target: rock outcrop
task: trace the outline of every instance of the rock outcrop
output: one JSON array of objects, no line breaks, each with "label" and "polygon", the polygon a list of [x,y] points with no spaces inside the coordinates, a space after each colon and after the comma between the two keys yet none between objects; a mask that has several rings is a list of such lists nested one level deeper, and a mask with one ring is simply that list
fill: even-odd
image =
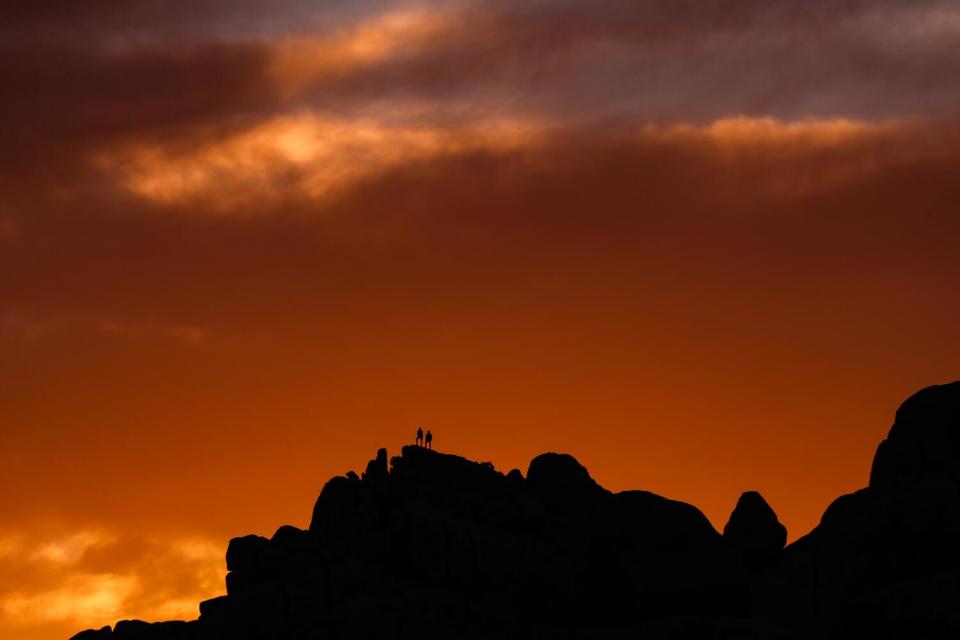
[{"label": "rock outcrop", "polygon": [[874,458],[869,487],[836,499],[825,512],[817,528],[785,549],[782,559],[767,570],[754,585],[765,615],[788,621],[795,627],[826,633],[835,638],[936,638],[960,636],[960,495],[957,472],[960,456],[956,438],[960,424],[960,383],[925,388],[908,399],[897,411],[895,424]]},{"label": "rock outcrop", "polygon": [[643,491],[610,492],[598,485],[572,455],[549,453],[533,459],[525,476],[516,468],[504,476],[490,464],[410,446],[391,460],[382,448],[362,473],[332,478],[319,494],[308,531],[284,525],[270,538],[248,536],[232,539],[226,553],[226,595],[200,603],[198,621],[154,623],[121,620],[115,627],[81,632],[74,640],[262,640],[348,638],[779,638],[939,638],[960,636],[960,499],[956,437],[960,389],[957,383],[920,391],[901,406],[891,433],[876,455],[869,487],[834,501],[815,530],[785,548],[786,531],[759,492],[742,494],[721,537],[697,508]]},{"label": "rock outcrop", "polygon": [[886,439],[880,443],[873,461],[870,478],[870,487],[889,487],[899,484],[909,484],[928,477],[947,477],[956,484],[960,483],[960,381],[954,383],[928,387],[918,392],[905,401],[897,411],[895,421]]},{"label": "rock outcrop", "polygon": [[780,523],[775,513],[759,492],[749,491],[742,493],[723,531],[723,539],[739,551],[748,567],[759,568],[775,560],[786,545],[787,533],[785,526]]},{"label": "rock outcrop", "polygon": [[[200,619],[187,625],[184,637],[246,639],[277,638],[495,638],[520,634],[541,637],[610,629],[631,629],[670,617],[742,616],[748,609],[747,578],[738,559],[697,508],[638,490],[614,494],[601,488],[571,455],[545,454],[531,461],[527,479],[516,470],[505,476],[489,464],[408,446],[386,466],[386,452],[381,450],[362,475],[331,478],[317,500],[309,530],[281,527],[271,539],[251,535],[231,540],[227,552],[227,595],[200,604]],[[173,638],[152,627],[132,631],[120,624],[108,638]]]},{"label": "rock outcrop", "polygon": [[565,493],[590,494],[602,490],[590,476],[588,471],[570,454],[546,453],[538,456],[532,460],[528,468],[527,478],[531,487],[543,491]]}]

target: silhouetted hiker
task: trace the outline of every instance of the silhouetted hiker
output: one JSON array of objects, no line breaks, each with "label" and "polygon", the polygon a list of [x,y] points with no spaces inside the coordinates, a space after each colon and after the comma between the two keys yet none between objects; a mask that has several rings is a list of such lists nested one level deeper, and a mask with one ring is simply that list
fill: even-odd
[{"label": "silhouetted hiker", "polygon": [[416,445],[422,446],[423,445],[424,435],[422,428],[418,428],[416,435]]},{"label": "silhouetted hiker", "polygon": [[432,449],[432,434],[430,430],[428,430],[426,434],[425,442],[426,444],[426,448],[431,449]]}]

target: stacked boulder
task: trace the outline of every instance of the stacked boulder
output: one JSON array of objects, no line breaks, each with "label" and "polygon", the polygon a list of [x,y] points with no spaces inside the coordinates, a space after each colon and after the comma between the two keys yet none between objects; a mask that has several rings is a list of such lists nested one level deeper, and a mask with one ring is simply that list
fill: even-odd
[{"label": "stacked boulder", "polygon": [[227,595],[200,603],[200,618],[174,630],[148,624],[128,632],[124,625],[88,637],[127,640],[154,638],[249,640],[315,638],[450,638],[551,637],[564,634],[639,629],[664,619],[743,615],[747,607],[747,581],[739,562],[701,512],[694,507],[638,490],[614,494],[600,487],[571,455],[548,453],[533,459],[526,476],[515,470],[505,476],[490,465],[416,447],[407,447],[388,463],[383,449],[360,476],[351,473],[328,481],[317,500],[309,530],[281,527],[271,539],[251,535],[231,540],[227,553]]}]

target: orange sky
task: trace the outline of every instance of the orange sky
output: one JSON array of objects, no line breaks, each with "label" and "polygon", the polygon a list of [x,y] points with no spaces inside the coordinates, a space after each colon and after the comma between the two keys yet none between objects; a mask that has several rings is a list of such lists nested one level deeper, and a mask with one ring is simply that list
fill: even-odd
[{"label": "orange sky", "polygon": [[960,217],[960,90],[960,12],[950,3],[689,2],[369,3],[241,0],[227,14],[220,2],[62,1],[0,12],[0,123],[0,472],[0,637],[47,640],[124,618],[194,618],[198,601],[223,592],[223,555],[228,538],[251,532],[269,535],[284,522],[306,527],[314,499],[328,477],[361,467],[383,445],[394,455],[420,424],[433,430],[437,448],[511,469],[548,450],[571,452],[609,489],[640,488],[695,504],[721,529],[741,490],[760,489],[795,538],[811,529],[834,497],[866,485],[872,455],[902,399],[920,387],[959,378]]}]

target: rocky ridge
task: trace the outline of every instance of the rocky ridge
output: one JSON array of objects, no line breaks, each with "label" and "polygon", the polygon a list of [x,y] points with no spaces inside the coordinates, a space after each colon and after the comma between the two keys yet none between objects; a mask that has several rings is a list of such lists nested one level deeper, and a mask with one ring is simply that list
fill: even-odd
[{"label": "rocky ridge", "polygon": [[957,550],[960,522],[958,431],[960,427],[960,382],[922,390],[906,401],[875,457],[869,487],[835,500],[814,530],[785,548],[786,530],[759,492],[744,492],[720,535],[697,508],[643,491],[610,492],[597,484],[573,456],[548,452],[532,460],[525,475],[515,469],[504,475],[490,464],[410,446],[390,460],[382,448],[361,473],[332,478],[322,489],[307,531],[284,525],[270,538],[248,536],[232,539],[226,552],[226,595],[200,603],[197,621],[153,623],[125,620],[110,628],[80,632],[73,640],[260,640],[344,638],[754,638],[952,638],[960,629],[960,554]]}]

